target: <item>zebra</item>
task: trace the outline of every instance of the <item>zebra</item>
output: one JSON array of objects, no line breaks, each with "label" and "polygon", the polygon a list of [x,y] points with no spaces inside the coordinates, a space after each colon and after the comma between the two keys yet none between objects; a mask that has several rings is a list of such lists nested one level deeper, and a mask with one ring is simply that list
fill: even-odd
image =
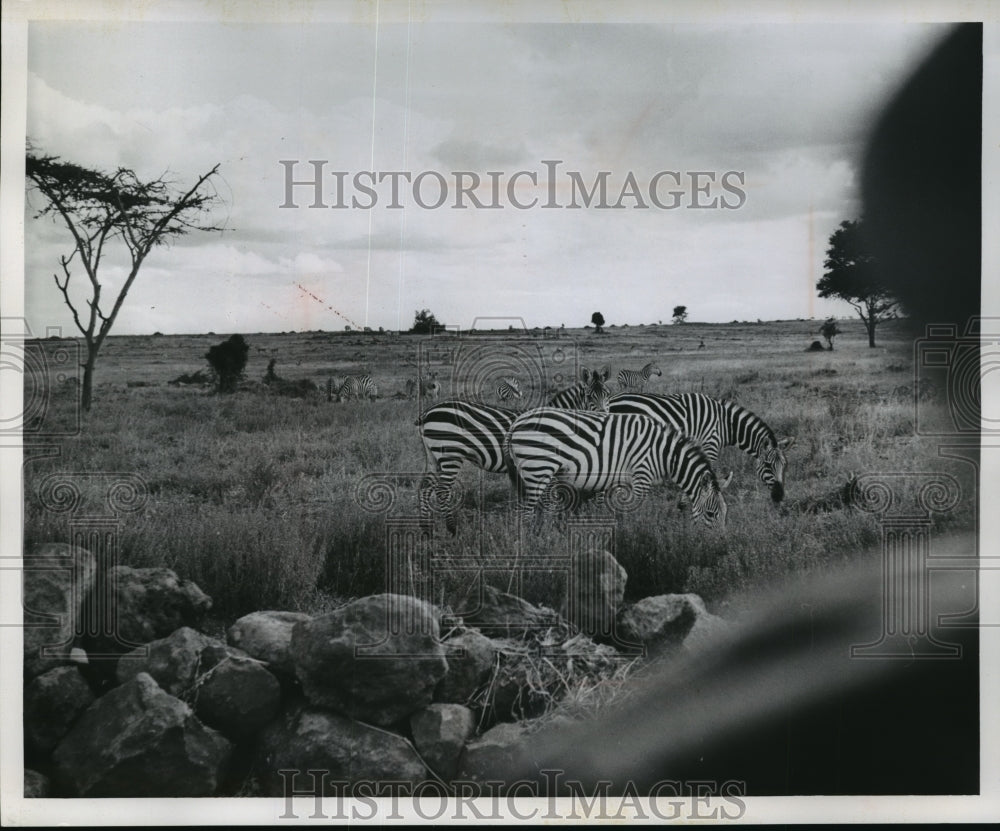
[{"label": "zebra", "polygon": [[652,362],[645,365],[641,370],[637,371],[625,369],[620,370],[617,377],[617,381],[619,388],[623,391],[632,391],[641,392],[652,375],[662,376],[661,370]]},{"label": "zebra", "polygon": [[731,476],[721,486],[706,455],[697,442],[655,419],[642,415],[571,411],[545,407],[528,411],[517,418],[509,429],[504,445],[509,475],[519,494],[523,518],[528,519],[550,487],[558,483],[584,496],[607,492],[613,504],[615,488],[628,487],[628,503],[633,504],[644,497],[654,483],[671,480],[680,486],[691,501],[693,519],[724,528],[727,510],[722,491],[729,483]]},{"label": "zebra", "polygon": [[377,385],[369,374],[363,375],[348,375],[340,385],[336,393],[336,400],[339,402],[353,398],[367,398],[374,401],[378,393]]},{"label": "zebra", "polygon": [[546,406],[563,409],[582,410],[608,411],[608,402],[612,394],[610,387],[606,383],[611,371],[606,367],[602,370],[592,372],[585,367],[581,372],[581,382],[573,386],[556,393],[549,400]]},{"label": "zebra", "polygon": [[[420,506],[423,516],[429,515],[437,501],[437,508],[445,513],[446,525],[450,533],[455,534],[457,526],[452,490],[460,468],[467,460],[487,473],[507,473],[503,447],[509,429],[520,413],[515,410],[473,402],[452,400],[436,404],[428,408],[416,421],[425,451],[428,472],[421,486]],[[597,394],[606,398],[610,394],[605,386],[597,386]],[[570,405],[578,403],[576,398],[567,396]],[[590,380],[600,380],[599,374],[595,372]],[[586,404],[585,395],[579,403]]]},{"label": "zebra", "polygon": [[496,395],[501,401],[505,402],[513,398],[518,399],[523,398],[519,382],[516,377],[509,376],[501,379],[496,389]]},{"label": "zebra", "polygon": [[448,531],[454,535],[457,525],[452,496],[452,488],[462,465],[467,461],[487,472],[502,473],[507,470],[503,453],[503,442],[510,427],[519,414],[517,411],[483,404],[454,400],[434,405],[425,411],[416,421],[424,447],[427,461],[427,473],[421,485],[420,506],[422,515],[427,516],[433,508],[432,500],[436,500],[438,509],[444,512]]},{"label": "zebra", "polygon": [[785,453],[794,443],[794,436],[778,440],[773,430],[759,416],[734,402],[716,399],[701,393],[682,393],[669,395],[621,393],[611,397],[609,408],[611,413],[629,413],[647,415],[692,437],[701,444],[709,460],[713,463],[717,462],[721,446],[736,446],[757,459],[756,475],[769,488],[772,500],[778,504],[785,497],[784,476],[787,465]]}]

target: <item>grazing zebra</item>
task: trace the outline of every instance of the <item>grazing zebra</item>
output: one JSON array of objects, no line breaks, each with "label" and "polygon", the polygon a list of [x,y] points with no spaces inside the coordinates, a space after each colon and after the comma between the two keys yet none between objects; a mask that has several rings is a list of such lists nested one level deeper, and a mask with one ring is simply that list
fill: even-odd
[{"label": "grazing zebra", "polygon": [[650,362],[645,365],[642,369],[638,371],[623,369],[618,373],[617,382],[620,389],[624,391],[632,391],[641,392],[652,375],[662,377],[662,372],[654,363]]},{"label": "grazing zebra", "polygon": [[463,401],[447,401],[430,407],[416,421],[425,450],[428,472],[421,484],[420,499],[421,513],[426,517],[434,507],[445,513],[447,529],[454,535],[456,528],[455,507],[452,503],[452,488],[462,465],[467,461],[488,472],[503,473],[506,469],[503,451],[503,442],[510,427],[520,413],[512,410]]},{"label": "grazing zebra", "polygon": [[376,399],[378,392],[377,386],[370,374],[363,375],[350,375],[341,383],[336,393],[336,398],[338,402],[354,398],[358,399],[365,398],[372,400]]},{"label": "grazing zebra", "polygon": [[756,414],[733,402],[716,399],[700,393],[685,393],[669,395],[622,393],[611,397],[610,412],[640,414],[650,416],[699,441],[711,463],[717,461],[721,446],[736,446],[757,459],[757,476],[770,490],[772,500],[777,503],[784,498],[784,475],[787,463],[784,452],[794,444],[794,438],[777,439],[772,429]]},{"label": "grazing zebra", "polygon": [[519,382],[514,376],[509,376],[501,379],[496,389],[496,395],[502,401],[506,402],[512,398],[517,399],[523,398]]},{"label": "grazing zebra", "polygon": [[584,368],[581,373],[581,382],[569,388],[562,390],[551,397],[546,406],[563,409],[582,410],[608,411],[608,402],[612,395],[611,389],[606,383],[611,371],[607,367],[599,372]]},{"label": "grazing zebra", "polygon": [[640,500],[655,483],[671,480],[681,487],[691,501],[693,519],[700,518],[707,525],[725,525],[727,508],[721,492],[728,482],[720,486],[705,454],[697,443],[659,421],[645,416],[537,408],[519,416],[510,427],[504,447],[508,462],[508,471],[518,490],[524,517],[529,518],[549,487],[558,481],[584,496],[613,490],[620,486],[630,487],[629,503]]}]

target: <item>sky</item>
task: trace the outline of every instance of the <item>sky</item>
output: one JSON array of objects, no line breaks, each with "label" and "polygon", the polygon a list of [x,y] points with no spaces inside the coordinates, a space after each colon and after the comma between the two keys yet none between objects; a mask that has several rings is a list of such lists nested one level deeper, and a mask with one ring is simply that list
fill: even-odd
[{"label": "sky", "polygon": [[[375,16],[372,3],[341,19],[301,22],[31,21],[27,41],[27,134],[39,151],[103,170],[124,166],[149,179],[164,174],[186,186],[218,163],[219,233],[194,233],[150,253],[114,327],[115,334],[334,330],[363,326],[408,329],[416,309],[429,308],[441,322],[462,327],[522,319],[527,326],[583,326],[599,310],[610,325],[668,322],[674,305],[687,305],[690,321],[770,320],[854,314],[848,304],[815,296],[829,236],[841,221],[858,217],[858,161],[874,116],[921,56],[947,32],[947,26],[898,20],[731,19],[674,20],[662,4],[622,23],[530,20],[486,14],[451,16],[396,3],[410,13]],[[33,216],[33,196],[25,220],[25,314],[34,332],[56,325],[74,329],[51,276],[71,244],[64,226]],[[105,264],[106,295],[121,283],[124,262],[111,258]],[[369,196],[365,171],[397,173],[398,202],[386,176]],[[582,196],[603,178],[608,193],[603,208]],[[458,194],[455,172],[478,175],[480,187]],[[320,163],[322,195],[311,185],[287,185],[314,178],[313,160]]]}]

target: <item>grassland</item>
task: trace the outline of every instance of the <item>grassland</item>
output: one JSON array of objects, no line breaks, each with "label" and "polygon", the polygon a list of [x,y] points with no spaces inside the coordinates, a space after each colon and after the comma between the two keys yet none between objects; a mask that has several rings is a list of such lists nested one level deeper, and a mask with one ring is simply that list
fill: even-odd
[{"label": "grassland", "polygon": [[[319,611],[350,598],[386,589],[384,514],[365,511],[355,492],[363,475],[379,472],[397,475],[398,486],[393,515],[415,513],[415,486],[425,463],[415,424],[419,402],[396,397],[421,366],[437,373],[447,395],[452,371],[473,348],[498,357],[479,374],[487,380],[510,363],[506,356],[540,350],[549,367],[559,354],[562,365],[637,369],[652,359],[663,369],[646,391],[699,391],[735,399],[763,417],[780,436],[795,436],[786,483],[788,502],[828,494],[854,472],[944,471],[959,479],[965,497],[956,509],[934,519],[938,526],[975,527],[972,466],[938,457],[937,442],[914,434],[913,339],[898,323],[880,328],[878,349],[870,349],[860,324],[846,324],[833,352],[806,353],[819,327],[816,320],[755,324],[620,327],[599,335],[586,331],[446,335],[433,338],[358,332],[244,335],[252,348],[242,390],[218,396],[208,388],[168,385],[176,376],[208,368],[203,356],[223,335],[118,337],[108,339],[98,366],[93,411],[83,416],[80,432],[59,441],[60,454],[25,464],[25,543],[68,539],[72,515],[46,510],[37,488],[47,474],[130,473],[143,479],[149,496],[141,510],[121,517],[119,561],[134,566],[166,566],[195,581],[212,596],[223,622],[263,607]],[[667,592],[696,591],[717,609],[734,593],[788,574],[823,568],[873,550],[880,536],[876,517],[846,506],[813,513],[774,509],[747,456],[728,448],[718,465],[734,472],[726,533],[707,532],[676,509],[676,494],[660,490],[616,522],[615,553],[630,575],[626,594],[632,598]],[[450,539],[439,524],[432,543],[433,553],[463,556],[501,589],[514,585],[510,563],[565,550],[565,525],[556,517],[522,540],[512,530],[510,486],[505,478],[469,469],[461,477],[464,490],[458,535]],[[272,357],[280,378],[313,380],[322,389],[328,376],[370,371],[380,387],[379,401],[328,403],[323,392],[302,399],[277,396],[260,382]],[[76,387],[51,381],[45,426],[71,428],[76,405]],[[558,575],[544,570],[527,573],[519,589],[530,599],[558,607],[561,597]],[[435,599],[451,606],[468,586],[470,576],[453,573],[436,582]],[[101,477],[87,477],[91,505],[102,504]],[[537,402],[545,391],[537,383],[531,394]],[[584,511],[594,517],[604,508],[594,505]],[[940,396],[920,406],[943,406]]]}]

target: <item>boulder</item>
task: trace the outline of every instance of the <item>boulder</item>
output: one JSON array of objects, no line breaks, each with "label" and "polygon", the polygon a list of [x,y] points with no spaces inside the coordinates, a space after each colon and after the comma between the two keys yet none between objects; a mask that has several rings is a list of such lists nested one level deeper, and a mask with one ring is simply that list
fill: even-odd
[{"label": "boulder", "polygon": [[497,725],[467,744],[461,756],[459,767],[459,778],[482,783],[490,781],[508,782],[514,773],[525,768],[528,761],[526,748],[529,731],[523,723],[502,723]]},{"label": "boulder", "polygon": [[615,618],[624,598],[627,573],[609,551],[583,551],[574,553],[571,563],[567,597],[560,614],[581,631],[592,637],[609,637],[613,635]]},{"label": "boulder", "polygon": [[435,689],[434,700],[439,702],[464,704],[468,702],[488,679],[493,668],[497,652],[497,645],[490,639],[475,630],[465,630],[445,641],[446,655],[448,670]]},{"label": "boulder", "polygon": [[510,637],[520,635],[528,631],[541,631],[565,623],[556,612],[545,607],[537,607],[517,596],[497,590],[491,586],[484,585],[481,598],[471,601],[473,608],[467,611],[463,610],[460,614],[465,625],[479,629],[485,635],[496,637]]},{"label": "boulder", "polygon": [[165,638],[158,639],[121,656],[117,662],[116,676],[119,683],[125,683],[140,673],[148,673],[164,691],[176,697],[182,696],[194,683],[198,675],[205,670],[202,666],[202,653],[213,639],[188,627],[182,627]]},{"label": "boulder", "polygon": [[[408,741],[401,736],[362,723],[330,711],[305,706],[292,708],[262,731],[259,740],[255,771],[263,796],[278,797],[286,795],[286,789],[300,791],[321,790],[325,796],[342,795],[344,784],[368,779],[376,783],[384,781],[418,783],[428,777],[425,767]],[[298,771],[295,777],[279,771]],[[314,781],[307,771],[317,771]]]},{"label": "boulder", "polygon": [[142,673],[101,697],[83,713],[53,753],[54,771],[57,779],[71,795],[85,797],[190,797],[214,795],[229,759],[232,746],[222,735],[202,724],[186,704],[162,690],[148,673]]},{"label": "boulder", "polygon": [[297,612],[281,611],[262,611],[249,614],[237,620],[227,631],[227,642],[253,657],[266,662],[271,671],[294,675],[294,666],[289,652],[294,624],[311,619],[309,615]]},{"label": "boulder", "polygon": [[23,634],[23,657],[25,678],[32,678],[50,669],[67,663],[78,629],[83,598],[92,590],[95,578],[96,563],[94,555],[84,548],[63,543],[45,543],[33,547],[24,553],[23,586],[24,629]]},{"label": "boulder", "polygon": [[46,756],[67,733],[78,716],[94,702],[94,696],[87,682],[75,666],[61,666],[35,677],[24,689],[23,717],[25,748],[30,754]]},{"label": "boulder", "polygon": [[475,729],[475,717],[470,709],[458,704],[434,703],[410,716],[410,725],[414,743],[420,755],[437,776],[446,781],[454,778],[457,772],[459,759],[465,745]]},{"label": "boulder", "polygon": [[198,627],[212,604],[210,598],[193,582],[180,579],[172,570],[164,568],[133,568],[125,566],[115,566],[105,576],[105,596],[111,598],[116,615],[116,631],[114,637],[105,635],[97,640],[97,649],[112,654],[119,654],[129,651],[130,646],[145,644],[166,636],[184,626]]},{"label": "boulder", "polygon": [[428,604],[413,597],[391,594],[382,594],[359,599],[333,612],[296,624],[293,630],[291,651],[296,673],[308,700],[318,706],[327,707],[360,720],[384,726],[394,724],[430,703],[436,686],[447,670],[444,648],[440,641],[436,610]]},{"label": "boulder", "polygon": [[50,781],[46,776],[37,771],[25,767],[24,774],[23,795],[25,799],[34,798],[45,798],[49,796],[50,790]]},{"label": "boulder", "polygon": [[619,634],[624,640],[643,644],[650,656],[662,655],[677,650],[691,638],[689,649],[698,647],[728,625],[725,621],[710,614],[699,596],[694,594],[669,594],[644,598],[623,610],[618,617]]},{"label": "boulder", "polygon": [[194,704],[195,712],[200,720],[235,740],[241,739],[257,733],[274,718],[280,705],[281,689],[277,678],[260,663],[251,658],[229,654],[198,679]]}]

